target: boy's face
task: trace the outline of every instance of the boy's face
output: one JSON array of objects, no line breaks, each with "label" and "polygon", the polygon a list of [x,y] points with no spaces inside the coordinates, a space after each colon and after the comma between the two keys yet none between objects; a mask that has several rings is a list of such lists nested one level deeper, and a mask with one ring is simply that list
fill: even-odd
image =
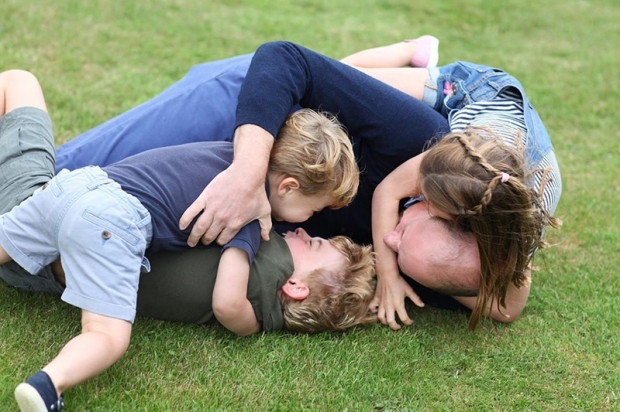
[{"label": "boy's face", "polygon": [[315,196],[307,196],[300,193],[300,190],[292,190],[281,196],[270,196],[270,202],[272,210],[272,218],[277,221],[284,221],[292,223],[297,223],[304,222],[310,218],[314,213],[319,211],[336,203],[335,198],[329,195]]},{"label": "boy's face", "polygon": [[299,228],[292,232],[288,232],[283,236],[290,249],[294,264],[294,273],[291,279],[296,280],[304,280],[308,274],[318,269],[322,269],[331,272],[338,271],[346,265],[346,258],[342,253],[327,240],[319,237],[310,237],[305,230]]}]

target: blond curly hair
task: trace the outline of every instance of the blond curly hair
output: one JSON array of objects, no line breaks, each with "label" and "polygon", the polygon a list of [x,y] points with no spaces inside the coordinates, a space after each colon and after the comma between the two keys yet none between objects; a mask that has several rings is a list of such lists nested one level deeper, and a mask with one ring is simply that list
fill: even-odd
[{"label": "blond curly hair", "polygon": [[282,305],[286,330],[307,333],[315,333],[325,331],[341,331],[357,325],[376,323],[378,318],[367,310],[374,295],[375,287],[375,261],[371,246],[363,246],[355,243],[345,236],[336,236],[328,241],[346,257],[347,265],[336,272],[324,270],[316,270],[308,276],[307,281],[310,292],[307,298],[303,300],[294,300],[283,294]]},{"label": "blond curly hair", "polygon": [[269,168],[269,172],[293,177],[299,182],[301,193],[307,196],[322,195],[328,195],[336,199],[331,208],[339,208],[348,205],[356,195],[359,184],[359,171],[355,158],[351,142],[343,127],[333,115],[326,113],[321,113],[308,109],[302,109],[289,115],[279,132],[271,153]]}]

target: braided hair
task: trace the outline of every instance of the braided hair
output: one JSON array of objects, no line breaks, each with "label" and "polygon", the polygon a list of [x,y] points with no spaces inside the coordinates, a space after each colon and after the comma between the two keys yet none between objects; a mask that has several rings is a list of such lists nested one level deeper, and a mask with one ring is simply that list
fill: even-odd
[{"label": "braided hair", "polygon": [[420,165],[420,190],[430,204],[445,213],[454,217],[454,223],[459,229],[474,233],[479,250],[481,269],[478,298],[470,319],[469,328],[474,329],[492,298],[497,298],[498,310],[505,306],[506,291],[510,283],[520,288],[527,283],[527,271],[535,251],[544,245],[542,238],[545,226],[549,224],[555,226],[557,222],[542,207],[541,199],[537,192],[526,185],[527,172],[522,150],[507,145],[487,129],[469,128],[463,132],[451,132],[427,152]]}]

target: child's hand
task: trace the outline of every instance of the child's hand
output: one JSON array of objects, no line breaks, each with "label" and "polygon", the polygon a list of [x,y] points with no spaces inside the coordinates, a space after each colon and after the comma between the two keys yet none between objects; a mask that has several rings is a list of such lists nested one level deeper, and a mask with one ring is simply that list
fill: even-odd
[{"label": "child's hand", "polygon": [[375,297],[371,303],[370,310],[377,315],[380,322],[394,330],[401,330],[401,325],[397,322],[396,313],[402,323],[408,326],[413,324],[413,320],[408,315],[405,305],[405,298],[410,298],[417,307],[424,307],[424,303],[407,282],[399,274],[388,281],[386,276],[378,276],[377,287]]}]

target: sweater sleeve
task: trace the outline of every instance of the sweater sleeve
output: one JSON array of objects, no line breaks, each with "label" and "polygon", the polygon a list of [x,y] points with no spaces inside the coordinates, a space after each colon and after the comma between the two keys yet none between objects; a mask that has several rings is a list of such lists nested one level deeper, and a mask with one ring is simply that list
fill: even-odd
[{"label": "sweater sleeve", "polygon": [[347,65],[293,43],[280,41],[267,43],[259,47],[254,56],[240,92],[236,115],[236,127],[245,124],[256,124],[275,136],[290,111],[297,105],[334,114],[345,126],[354,142],[359,142],[376,156],[394,157],[403,161],[420,153],[429,138],[445,134],[448,130],[447,121],[441,115],[417,100]]},{"label": "sweater sleeve", "polygon": [[261,239],[259,222],[255,220],[242,227],[232,240],[230,241],[222,247],[221,252],[222,254],[227,248],[234,247],[243,250],[248,254],[249,264],[252,265],[256,254],[259,248]]}]

